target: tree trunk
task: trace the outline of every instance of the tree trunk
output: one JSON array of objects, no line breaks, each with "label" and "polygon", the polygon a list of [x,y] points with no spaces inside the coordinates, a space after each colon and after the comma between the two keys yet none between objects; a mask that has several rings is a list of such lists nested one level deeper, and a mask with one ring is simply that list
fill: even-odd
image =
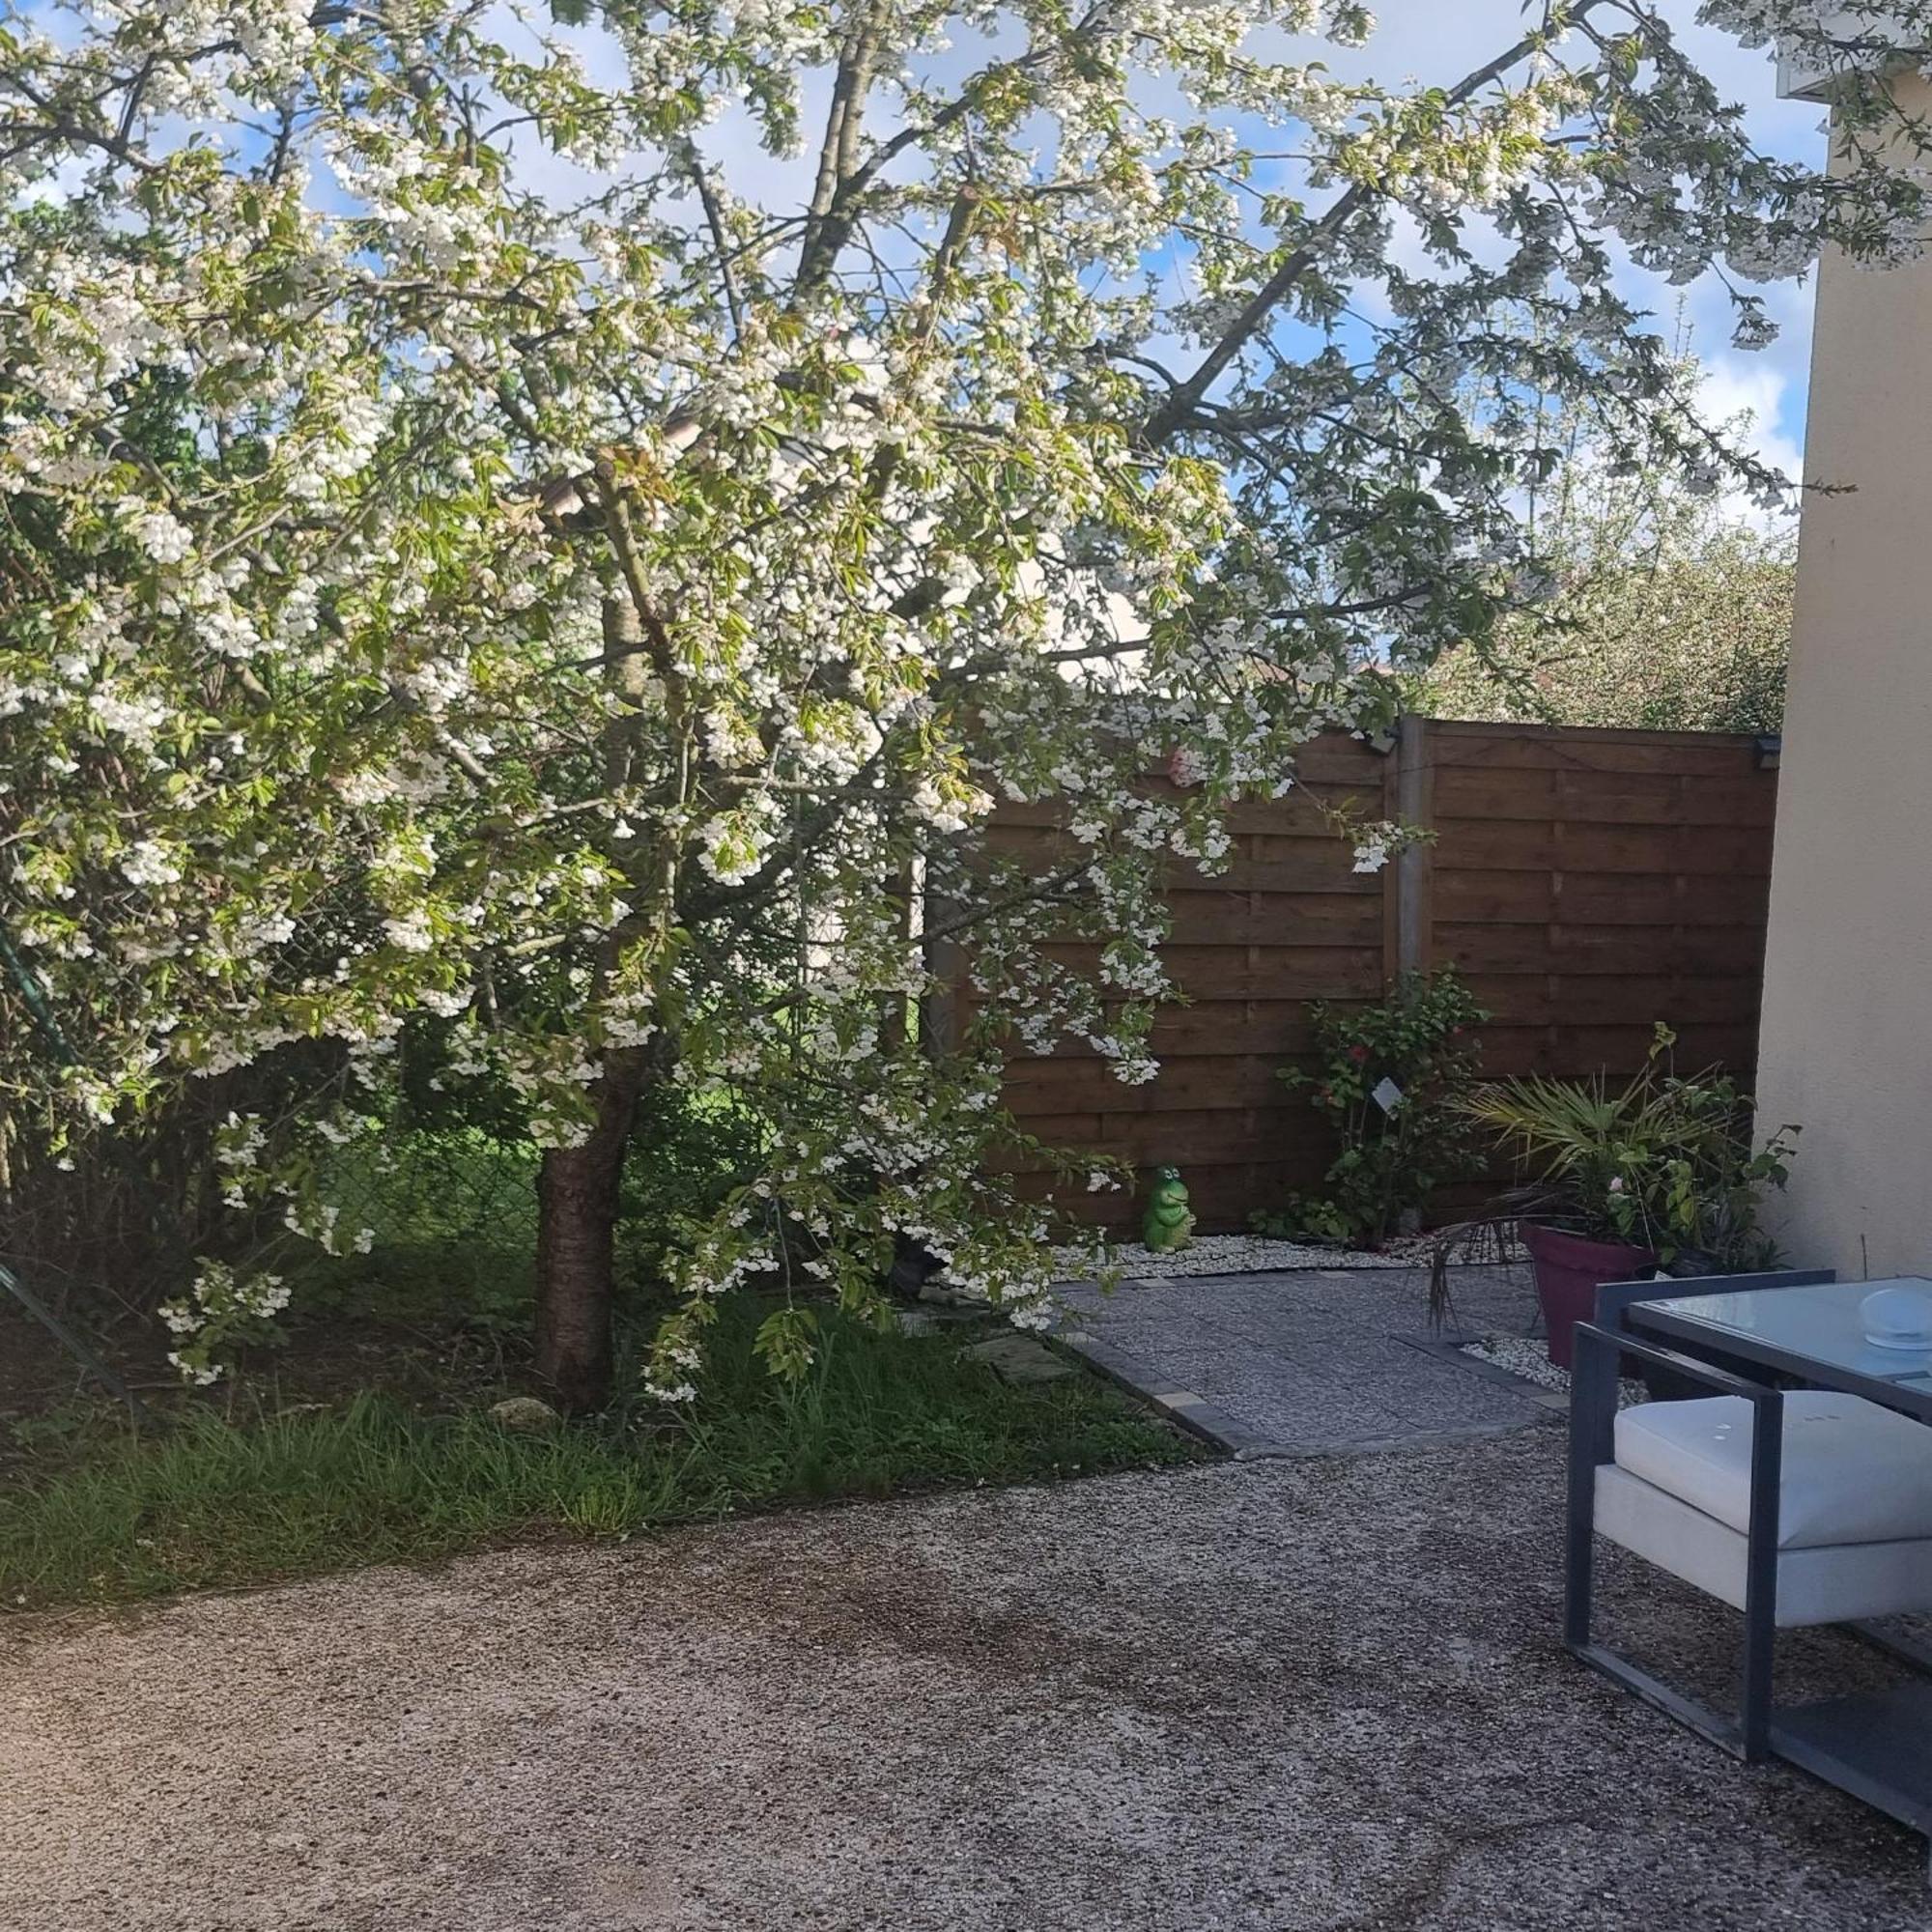
[{"label": "tree trunk", "polygon": [[604,1076],[595,1089],[597,1113],[590,1134],[581,1146],[547,1150],[538,1179],[539,1218],[536,1264],[535,1373],[565,1410],[577,1413],[601,1407],[609,1402],[612,1384],[612,1314],[614,1295],[614,1236],[622,1170],[638,1101],[651,1067],[647,1048],[634,1047],[607,1054]]}]

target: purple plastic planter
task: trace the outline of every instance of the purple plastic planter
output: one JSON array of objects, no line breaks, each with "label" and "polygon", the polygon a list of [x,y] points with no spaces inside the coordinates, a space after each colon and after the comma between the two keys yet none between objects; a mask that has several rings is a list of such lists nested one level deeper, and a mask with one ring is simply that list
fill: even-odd
[{"label": "purple plastic planter", "polygon": [[1534,1264],[1536,1288],[1546,1325],[1548,1358],[1556,1367],[1571,1368],[1574,1324],[1593,1318],[1596,1289],[1605,1281],[1628,1281],[1655,1267],[1657,1259],[1648,1251],[1619,1242],[1598,1241],[1526,1222],[1520,1226],[1520,1236]]}]

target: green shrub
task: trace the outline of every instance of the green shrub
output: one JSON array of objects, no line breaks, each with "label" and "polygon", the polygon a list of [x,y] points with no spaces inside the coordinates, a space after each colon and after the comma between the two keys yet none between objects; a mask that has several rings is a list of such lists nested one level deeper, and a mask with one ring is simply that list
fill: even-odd
[{"label": "green shrub", "polygon": [[[1404,974],[1385,1002],[1358,1009],[1317,1001],[1308,1007],[1317,1037],[1317,1067],[1287,1067],[1279,1076],[1291,1086],[1305,1091],[1340,1144],[1319,1199],[1293,1198],[1284,1209],[1255,1218],[1260,1231],[1378,1246],[1396,1230],[1404,1213],[1420,1208],[1435,1188],[1481,1172],[1479,1138],[1461,1103],[1473,1077],[1479,1050],[1473,1030],[1488,1018],[1450,967],[1432,975]],[[1400,1095],[1386,1108],[1375,1095],[1385,1080],[1393,1083]]]},{"label": "green shrub", "polygon": [[1674,1033],[1660,1023],[1644,1068],[1615,1093],[1603,1078],[1579,1082],[1525,1077],[1486,1087],[1465,1101],[1463,1111],[1517,1156],[1531,1186],[1515,1207],[1526,1217],[1598,1239],[1625,1242],[1652,1251],[1666,1267],[1690,1259],[1722,1271],[1747,1271],[1771,1264],[1776,1247],[1757,1223],[1763,1191],[1784,1184],[1797,1128],[1783,1126],[1757,1148],[1751,1107],[1733,1078],[1715,1066],[1683,1078],[1670,1068]]},{"label": "green shrub", "polygon": [[671,1082],[654,1086],[640,1106],[622,1180],[620,1241],[632,1272],[650,1286],[658,1280],[664,1257],[684,1222],[705,1222],[732,1189],[755,1176],[768,1130],[763,1119],[725,1090],[697,1092]]}]

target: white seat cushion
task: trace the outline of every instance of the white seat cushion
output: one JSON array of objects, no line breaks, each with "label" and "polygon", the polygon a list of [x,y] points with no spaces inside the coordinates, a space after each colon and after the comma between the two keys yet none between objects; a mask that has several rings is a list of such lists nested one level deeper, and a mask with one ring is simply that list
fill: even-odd
[{"label": "white seat cushion", "polygon": [[[1781,1628],[1841,1623],[1932,1609],[1932,1539],[1918,1539],[1782,1549],[1777,1558],[1775,1621]],[[1747,1566],[1747,1537],[1615,1465],[1597,1468],[1595,1527],[1602,1535],[1735,1608],[1745,1607]]]},{"label": "white seat cushion", "polygon": [[[1778,1544],[1786,1549],[1932,1538],[1932,1429],[1854,1396],[1828,1391],[1793,1391],[1785,1394]],[[1614,1438],[1616,1465],[1736,1531],[1747,1531],[1754,1407],[1745,1397],[1721,1397],[1636,1405],[1617,1414]]]}]

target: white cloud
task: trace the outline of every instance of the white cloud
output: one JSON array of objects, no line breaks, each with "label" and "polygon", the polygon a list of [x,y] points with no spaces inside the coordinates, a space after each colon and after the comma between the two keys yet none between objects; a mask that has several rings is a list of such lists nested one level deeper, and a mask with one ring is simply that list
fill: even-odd
[{"label": "white cloud", "polygon": [[1787,375],[1773,364],[1744,354],[1728,352],[1703,361],[1698,399],[1708,420],[1724,424],[1746,415],[1751,419],[1741,440],[1764,461],[1796,478],[1802,469],[1802,446],[1781,427],[1790,384]]},{"label": "white cloud", "polygon": [[[1728,351],[1704,360],[1698,387],[1699,410],[1708,422],[1732,426],[1740,443],[1795,481],[1803,475],[1803,451],[1799,439],[1780,425],[1788,418],[1791,382],[1784,370],[1753,355]],[[1724,510],[1736,521],[1767,528],[1786,526],[1787,515],[1764,511],[1740,494],[1725,498]]]}]

